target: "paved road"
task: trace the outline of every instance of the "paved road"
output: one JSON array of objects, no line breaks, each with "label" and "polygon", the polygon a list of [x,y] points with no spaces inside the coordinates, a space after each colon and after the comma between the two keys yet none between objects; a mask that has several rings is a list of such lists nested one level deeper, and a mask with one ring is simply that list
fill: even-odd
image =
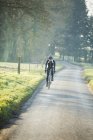
[{"label": "paved road", "polygon": [[52,84],[50,90],[48,90],[45,86],[45,85],[39,87],[39,88],[33,97],[33,99],[30,99],[23,108],[24,112],[20,115],[19,119],[15,122],[15,128],[13,133],[10,137],[9,140],[93,140],[93,95],[90,94],[88,88],[84,82],[82,78],[82,70],[80,67],[72,65],[69,64],[65,69],[60,72],[56,74],[55,79]]}]

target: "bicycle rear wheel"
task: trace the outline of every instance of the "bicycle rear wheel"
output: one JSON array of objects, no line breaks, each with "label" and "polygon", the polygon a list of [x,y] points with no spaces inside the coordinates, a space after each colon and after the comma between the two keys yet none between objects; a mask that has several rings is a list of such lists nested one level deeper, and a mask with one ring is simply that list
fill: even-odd
[{"label": "bicycle rear wheel", "polygon": [[51,79],[50,80],[50,76],[49,74],[48,81],[48,89],[50,89]]}]

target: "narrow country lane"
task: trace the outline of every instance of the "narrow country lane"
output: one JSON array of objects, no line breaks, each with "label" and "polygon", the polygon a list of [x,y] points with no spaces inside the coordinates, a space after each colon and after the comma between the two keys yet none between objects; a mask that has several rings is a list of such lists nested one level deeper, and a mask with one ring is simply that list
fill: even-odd
[{"label": "narrow country lane", "polygon": [[82,77],[82,69],[78,66],[67,64],[65,69],[56,74],[55,79],[52,83],[50,90],[46,88],[45,84],[41,85],[32,98],[27,102],[23,108],[23,112],[15,123],[15,128],[13,132],[14,133],[10,135],[9,140],[93,140],[93,95],[89,93],[88,87],[87,86]]}]

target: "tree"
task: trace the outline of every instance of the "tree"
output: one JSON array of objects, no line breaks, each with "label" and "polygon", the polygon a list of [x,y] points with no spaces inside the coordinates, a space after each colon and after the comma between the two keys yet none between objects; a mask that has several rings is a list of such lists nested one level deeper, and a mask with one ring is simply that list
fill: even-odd
[{"label": "tree", "polygon": [[89,17],[88,22],[88,29],[87,40],[87,44],[89,52],[90,52],[88,58],[89,56],[89,62],[93,63],[93,17],[91,17],[93,16]]},{"label": "tree", "polygon": [[74,56],[74,60],[76,61],[80,61],[80,57],[82,57],[82,49],[86,47],[87,37],[86,39],[87,33],[87,26],[88,22],[87,21],[88,19],[87,14],[87,10],[86,5],[84,0],[79,0],[77,1],[78,0],[74,1],[73,13],[72,17],[70,21],[67,25],[67,29],[65,37],[66,51],[67,49],[68,54]]},{"label": "tree", "polygon": [[[15,53],[19,45],[18,46],[17,40],[19,40],[20,36],[23,36],[23,38],[25,42],[25,44],[27,44],[26,42],[31,42],[31,38],[26,36],[30,35],[32,34],[28,32],[33,32],[32,31],[33,29],[37,30],[36,27],[37,25],[39,25],[39,29],[43,24],[43,30],[46,25],[47,27],[48,19],[48,13],[49,12],[45,11],[44,5],[44,1],[42,0],[32,1],[34,0],[0,0],[0,6],[1,10],[0,17],[2,18],[2,22],[0,30],[1,30],[1,39],[2,37],[4,41],[4,45],[3,42],[3,40],[1,45],[0,48],[1,52],[2,50],[2,55],[0,55],[2,60],[5,61],[11,61],[9,60],[16,61],[17,59]],[[23,46],[23,52],[26,48],[26,46]],[[31,47],[31,49],[34,49],[34,47]],[[26,55],[24,53],[23,57]],[[29,53],[29,48],[28,51],[27,53]],[[25,58],[22,59],[26,60],[25,59]],[[19,42],[20,45],[20,40]],[[28,33],[28,35],[26,34]],[[36,26],[35,25],[36,23]],[[8,57],[5,57],[6,56]]]}]

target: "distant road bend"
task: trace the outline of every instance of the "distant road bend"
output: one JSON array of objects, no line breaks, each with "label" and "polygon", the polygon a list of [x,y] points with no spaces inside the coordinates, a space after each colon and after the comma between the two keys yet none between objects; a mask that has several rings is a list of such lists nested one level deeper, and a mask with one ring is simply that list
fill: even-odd
[{"label": "distant road bend", "polygon": [[49,90],[46,88],[45,84],[42,84],[35,93],[33,97],[24,105],[23,110],[23,111],[16,122],[10,127],[14,126],[14,130],[11,134],[8,140],[93,140],[93,95],[89,93],[88,87],[87,86],[82,78],[82,69],[78,66],[73,65],[71,64],[65,63],[66,68],[58,73],[56,74],[55,79],[52,83],[52,84]]}]

